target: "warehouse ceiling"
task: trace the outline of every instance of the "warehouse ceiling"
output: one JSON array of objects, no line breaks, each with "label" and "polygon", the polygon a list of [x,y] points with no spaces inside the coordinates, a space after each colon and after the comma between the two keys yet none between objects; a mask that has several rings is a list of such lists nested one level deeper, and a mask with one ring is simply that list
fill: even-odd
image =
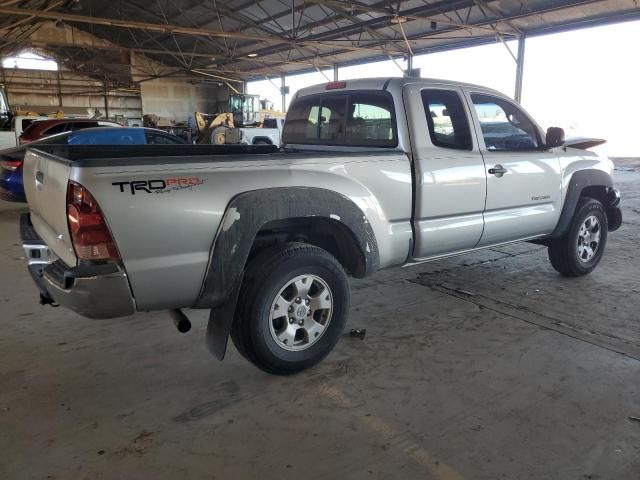
[{"label": "warehouse ceiling", "polygon": [[[116,83],[130,82],[126,72],[132,53],[168,68],[161,73],[150,73],[150,78],[159,76],[186,75],[233,82],[328,68],[334,65],[344,65],[510,40],[523,35],[535,35],[588,26],[640,18],[640,9],[637,0],[526,0],[410,0],[402,1],[238,0],[0,0],[0,55],[7,55],[28,47],[49,52],[68,67]],[[32,41],[32,36],[43,23],[53,21],[59,26],[69,26],[110,42],[99,47],[68,41]]]}]

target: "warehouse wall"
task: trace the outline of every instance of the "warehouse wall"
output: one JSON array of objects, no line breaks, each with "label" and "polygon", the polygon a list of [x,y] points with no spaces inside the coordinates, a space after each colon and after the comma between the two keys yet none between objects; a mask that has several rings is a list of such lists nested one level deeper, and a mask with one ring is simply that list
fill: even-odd
[{"label": "warehouse wall", "polygon": [[[141,119],[144,114],[154,114],[178,122],[185,122],[194,111],[216,112],[218,102],[226,101],[229,93],[228,86],[206,76],[188,76],[176,69],[156,62],[145,56],[126,52],[117,64],[121,67],[120,75],[126,74],[126,85],[132,84],[131,88],[107,89],[106,98],[109,117],[122,116],[129,119]],[[103,83],[98,79],[76,73],[59,64],[60,71],[0,69],[0,82],[6,85],[10,104],[19,109],[50,113],[60,109],[66,113],[94,115],[96,108],[100,114],[105,115],[105,96]],[[91,46],[113,46],[108,42],[65,24],[60,29],[52,22],[47,22],[31,36],[30,41],[39,43],[70,43]],[[96,50],[96,57],[91,60],[102,58],[106,54],[106,50]],[[125,79],[120,76],[114,79],[121,81]]]},{"label": "warehouse wall", "polygon": [[[10,105],[20,110],[31,110],[40,113],[50,113],[61,110],[68,114],[86,114],[92,117],[97,108],[100,115],[105,115],[105,99],[102,83],[85,76],[75,74],[64,69],[59,72],[53,71],[23,70],[5,69],[0,74],[0,82],[6,84]],[[108,92],[107,97],[108,112],[111,119],[120,114],[129,119],[140,119],[142,115],[142,102],[139,94],[134,92]]]},{"label": "warehouse wall", "polygon": [[[59,65],[59,71],[50,71],[0,68],[0,80],[6,87],[10,105],[21,110],[30,110],[39,113],[50,113],[61,110],[68,114],[93,116],[97,108],[99,115],[106,115],[105,106],[105,95],[103,83],[85,75],[81,75],[66,69],[63,65]],[[93,45],[104,44],[109,43],[66,25],[62,28],[56,28],[52,22],[47,22],[31,36],[30,40],[38,42],[64,42]],[[138,91],[107,91],[106,98],[109,117],[122,116],[129,119],[142,119],[142,102]]]},{"label": "warehouse wall", "polygon": [[216,103],[226,97],[224,89],[215,86],[196,84],[190,84],[183,80],[163,79],[157,79],[141,83],[142,109],[144,114],[155,114],[161,117],[166,117],[176,121],[186,121],[189,115],[192,115],[194,111],[209,112],[216,112]]},{"label": "warehouse wall", "polygon": [[[171,76],[177,70],[154,62],[145,57],[133,54],[131,58],[133,80],[140,81],[143,114],[154,114],[179,122],[186,122],[189,116],[198,111],[211,113],[216,112],[217,102],[226,101],[228,95],[228,87],[208,78],[180,76]],[[151,80],[147,78],[155,75],[164,77]]]}]

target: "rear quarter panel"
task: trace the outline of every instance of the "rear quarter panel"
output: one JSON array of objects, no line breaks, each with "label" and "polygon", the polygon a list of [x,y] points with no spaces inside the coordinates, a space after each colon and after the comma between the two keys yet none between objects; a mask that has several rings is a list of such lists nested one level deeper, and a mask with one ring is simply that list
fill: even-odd
[{"label": "rear quarter panel", "polygon": [[[340,158],[339,154],[330,158],[315,159],[309,154],[305,156],[273,155],[249,161],[174,164],[153,166],[99,167],[73,168],[72,179],[87,187],[100,205],[121,254],[139,310],[151,310],[192,306],[197,299],[203,282],[214,239],[227,206],[232,198],[239,193],[258,189],[293,186],[308,186],[327,189],[344,195],[360,207],[373,228],[378,244],[381,267],[403,263],[407,257],[412,234],[410,223],[411,209],[411,184],[410,161],[404,153],[395,152]],[[121,187],[112,183],[164,179],[192,179],[192,185],[177,185],[168,191],[147,193],[143,191],[132,193],[128,185]]]}]

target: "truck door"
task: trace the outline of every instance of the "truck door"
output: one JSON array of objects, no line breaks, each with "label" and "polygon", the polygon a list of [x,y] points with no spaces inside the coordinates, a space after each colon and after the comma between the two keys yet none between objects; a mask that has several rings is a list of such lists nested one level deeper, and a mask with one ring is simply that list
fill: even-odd
[{"label": "truck door", "polygon": [[414,218],[415,239],[413,257],[418,260],[472,249],[479,241],[483,231],[483,214],[486,192],[485,166],[472,127],[472,121],[461,89],[447,85],[437,86],[411,85],[404,87],[403,98],[407,111],[413,154],[415,185]]},{"label": "truck door", "polygon": [[472,109],[475,127],[487,172],[487,196],[484,217],[484,231],[478,246],[485,246],[534,236],[551,232],[557,223],[561,206],[560,164],[558,154],[548,150],[544,146],[540,130],[525,112],[511,100],[494,95],[467,89],[466,94]]}]

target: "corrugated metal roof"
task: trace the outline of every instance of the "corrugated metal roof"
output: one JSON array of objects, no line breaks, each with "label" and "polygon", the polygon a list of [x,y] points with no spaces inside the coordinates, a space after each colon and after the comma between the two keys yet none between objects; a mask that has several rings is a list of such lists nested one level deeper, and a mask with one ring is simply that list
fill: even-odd
[{"label": "corrugated metal roof", "polygon": [[[43,46],[63,58],[82,58],[84,65],[88,62],[104,76],[115,75],[112,60],[125,61],[121,53],[127,49],[188,74],[198,76],[216,75],[233,80],[248,80],[268,76],[308,71],[337,64],[342,65],[402,56],[464,47],[588,26],[640,18],[640,8],[635,0],[578,1],[574,0],[408,0],[404,1],[268,0],[111,0],[65,0],[61,1],[27,0],[19,3],[19,7],[0,7],[0,26],[3,36],[0,51],[6,52],[29,44],[30,35],[40,22],[56,18],[105,40],[122,49],[118,55],[110,53],[111,65],[90,49],[63,42],[53,42]],[[84,53],[74,52],[84,48]]]}]

